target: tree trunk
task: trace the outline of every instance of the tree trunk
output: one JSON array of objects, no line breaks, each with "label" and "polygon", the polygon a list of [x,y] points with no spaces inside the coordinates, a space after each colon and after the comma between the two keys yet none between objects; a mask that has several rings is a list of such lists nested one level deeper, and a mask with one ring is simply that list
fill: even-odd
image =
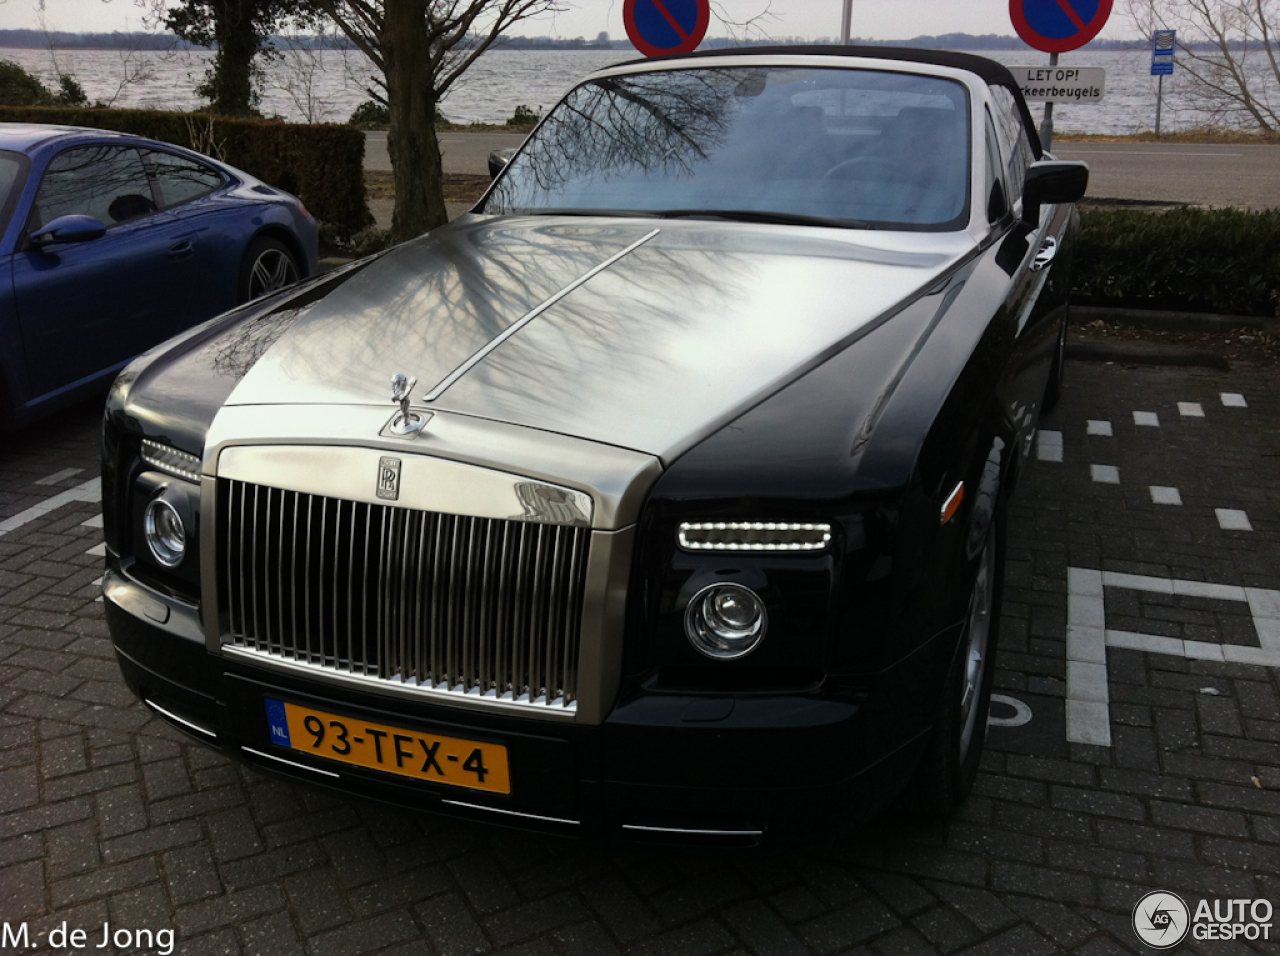
[{"label": "tree trunk", "polygon": [[385,0],[382,43],[390,120],[388,150],[392,165],[395,190],[392,236],[397,243],[417,236],[449,221],[444,199],[440,148],[434,126],[435,103],[432,54],[426,39],[426,0]]},{"label": "tree trunk", "polygon": [[212,111],[221,115],[240,116],[250,115],[255,105],[254,98],[252,66],[259,44],[255,25],[256,0],[222,0],[214,5],[215,17],[215,37],[218,45],[209,74],[201,92],[210,98]]}]

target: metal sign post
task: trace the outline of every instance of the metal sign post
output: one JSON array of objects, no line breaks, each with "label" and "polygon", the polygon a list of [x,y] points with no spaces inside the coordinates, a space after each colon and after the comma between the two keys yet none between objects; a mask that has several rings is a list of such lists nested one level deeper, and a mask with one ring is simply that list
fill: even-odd
[{"label": "metal sign post", "polygon": [[1153,32],[1151,75],[1158,76],[1158,87],[1155,130],[1157,136],[1161,135],[1161,122],[1164,76],[1173,74],[1176,45],[1176,30],[1158,30]]},{"label": "metal sign post", "polygon": [[842,20],[841,37],[841,44],[846,45],[850,44],[851,36],[852,0],[844,0]]}]

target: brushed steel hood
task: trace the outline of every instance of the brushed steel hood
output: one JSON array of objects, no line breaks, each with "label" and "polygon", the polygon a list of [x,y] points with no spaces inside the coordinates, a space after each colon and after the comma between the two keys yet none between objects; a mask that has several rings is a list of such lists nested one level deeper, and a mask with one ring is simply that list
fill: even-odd
[{"label": "brushed steel hood", "polygon": [[316,305],[281,337],[233,390],[227,405],[373,404],[392,412],[390,381],[396,371],[418,377],[414,406],[530,427],[640,451],[669,460],[856,337],[859,331],[927,288],[974,247],[968,234],[885,234],[692,221],[539,218],[467,219],[398,249],[364,270]]}]

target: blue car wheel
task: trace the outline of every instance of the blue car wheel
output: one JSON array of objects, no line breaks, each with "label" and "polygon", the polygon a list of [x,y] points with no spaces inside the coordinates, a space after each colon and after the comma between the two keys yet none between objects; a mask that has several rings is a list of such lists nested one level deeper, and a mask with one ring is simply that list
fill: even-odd
[{"label": "blue car wheel", "polygon": [[279,290],[297,281],[300,275],[299,267],[294,253],[281,241],[265,237],[254,240],[245,256],[241,271],[239,286],[239,302],[246,302]]}]

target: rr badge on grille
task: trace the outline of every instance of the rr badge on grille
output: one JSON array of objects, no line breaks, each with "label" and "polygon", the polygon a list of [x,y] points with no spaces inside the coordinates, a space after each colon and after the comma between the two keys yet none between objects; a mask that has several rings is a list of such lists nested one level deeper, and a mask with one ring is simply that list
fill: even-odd
[{"label": "rr badge on grille", "polygon": [[397,500],[399,495],[401,466],[402,462],[399,458],[381,457],[379,463],[376,493],[378,498],[389,500]]}]

